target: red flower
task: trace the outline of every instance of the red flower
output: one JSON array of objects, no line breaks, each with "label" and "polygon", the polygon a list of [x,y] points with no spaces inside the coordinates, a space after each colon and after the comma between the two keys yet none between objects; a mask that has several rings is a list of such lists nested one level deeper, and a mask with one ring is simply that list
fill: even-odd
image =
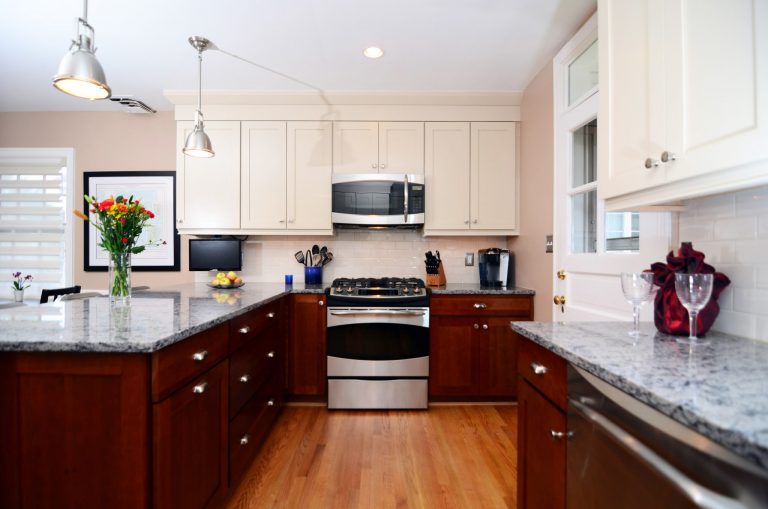
[{"label": "red flower", "polygon": [[154,218],[155,216],[156,215],[152,212],[148,210],[146,211],[148,215],[150,218]]},{"label": "red flower", "polygon": [[126,237],[122,237],[122,240],[121,238],[122,243],[128,243],[128,238]]},{"label": "red flower", "polygon": [[114,204],[114,200],[109,198],[108,198],[99,203],[98,207],[100,211],[104,211],[106,210]]},{"label": "red flower", "polygon": [[126,221],[126,219],[124,218],[120,218],[119,222],[121,223],[125,223]]}]

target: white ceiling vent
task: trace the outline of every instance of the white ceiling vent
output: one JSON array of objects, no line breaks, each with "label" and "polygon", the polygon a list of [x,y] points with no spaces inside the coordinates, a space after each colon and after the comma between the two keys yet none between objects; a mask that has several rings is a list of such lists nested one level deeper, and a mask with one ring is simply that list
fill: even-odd
[{"label": "white ceiling vent", "polygon": [[114,95],[108,100],[121,104],[123,112],[138,114],[147,114],[156,113],[156,110],[152,108],[142,101],[129,95]]}]

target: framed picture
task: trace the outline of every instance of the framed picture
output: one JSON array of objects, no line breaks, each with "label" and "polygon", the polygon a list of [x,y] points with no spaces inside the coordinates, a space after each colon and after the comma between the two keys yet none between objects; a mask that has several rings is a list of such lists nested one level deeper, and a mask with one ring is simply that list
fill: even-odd
[{"label": "framed picture", "polygon": [[[132,271],[180,271],[180,237],[176,231],[175,209],[175,171],[94,171],[84,173],[83,189],[86,195],[95,196],[99,201],[111,196],[122,195],[126,197],[133,195],[135,199],[140,199],[143,206],[154,212],[155,217],[148,222],[139,239],[138,244],[145,244],[149,241],[164,240],[165,244],[149,246],[141,253],[132,256]],[[100,234],[96,229],[86,223],[84,235],[84,268],[85,272],[107,271],[108,263],[108,253],[99,246]],[[84,209],[88,209],[89,205],[84,200]]]}]

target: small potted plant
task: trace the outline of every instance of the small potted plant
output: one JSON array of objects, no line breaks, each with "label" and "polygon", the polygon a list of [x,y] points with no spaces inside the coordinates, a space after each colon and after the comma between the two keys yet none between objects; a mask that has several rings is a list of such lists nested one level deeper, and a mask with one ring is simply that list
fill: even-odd
[{"label": "small potted plant", "polygon": [[23,276],[21,272],[16,272],[12,274],[14,280],[12,284],[14,294],[14,298],[15,302],[23,302],[24,290],[30,286],[32,278],[34,277],[30,274]]}]

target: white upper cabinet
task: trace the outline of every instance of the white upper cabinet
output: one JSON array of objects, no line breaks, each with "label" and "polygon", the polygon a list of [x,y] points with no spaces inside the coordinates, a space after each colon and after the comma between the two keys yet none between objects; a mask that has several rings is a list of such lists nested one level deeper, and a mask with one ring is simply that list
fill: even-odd
[{"label": "white upper cabinet", "polygon": [[424,172],[424,122],[370,122],[342,121],[333,123],[333,173],[410,173],[420,174]]},{"label": "white upper cabinet", "polygon": [[331,122],[325,121],[287,122],[288,142],[287,183],[287,217],[289,230],[332,230],[331,215],[332,134]]},{"label": "white upper cabinet", "polygon": [[240,228],[240,121],[210,121],[205,123],[205,132],[210,138],[215,154],[213,158],[198,158],[185,156],[182,151],[186,138],[194,127],[194,122],[188,121],[177,122],[177,226],[179,230],[192,229],[216,229],[224,230]]},{"label": "white upper cabinet", "polygon": [[425,172],[426,200],[425,234],[436,235],[467,235],[480,234],[517,235],[518,184],[517,159],[517,126],[513,122],[428,122],[425,125]]},{"label": "white upper cabinet", "polygon": [[286,211],[286,122],[265,121],[242,122],[241,157],[242,164],[241,181],[241,228],[246,229],[285,230],[287,222]]},{"label": "white upper cabinet", "polygon": [[757,185],[768,180],[768,2],[747,0],[599,0],[600,94],[599,195],[610,209],[629,209]]}]

